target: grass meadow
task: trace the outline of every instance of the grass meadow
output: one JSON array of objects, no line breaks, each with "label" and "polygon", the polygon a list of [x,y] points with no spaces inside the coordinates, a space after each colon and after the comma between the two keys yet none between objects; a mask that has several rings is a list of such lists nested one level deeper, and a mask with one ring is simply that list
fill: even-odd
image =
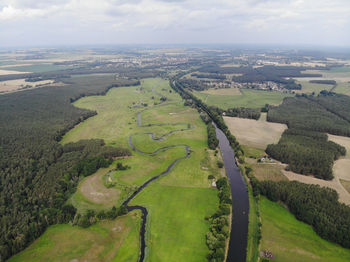
[{"label": "grass meadow", "polygon": [[301,261],[306,262],[310,261],[339,262],[350,261],[350,250],[343,248],[336,244],[328,242],[317,235],[314,231],[311,226],[299,221],[281,205],[278,203],[270,201],[264,197],[259,200],[260,206],[260,211],[262,222],[262,236],[260,250],[267,250],[272,252],[274,256],[274,261],[289,262]]},{"label": "grass meadow", "polygon": [[140,213],[135,211],[114,220],[101,221],[87,228],[83,228],[66,224],[60,224],[49,227],[42,236],[38,239],[25,250],[9,259],[8,261],[12,262],[31,261],[36,262],[57,261],[115,261],[122,262],[137,261],[138,255],[136,251],[139,247],[139,241]]},{"label": "grass meadow", "polygon": [[[101,138],[109,145],[129,148],[129,136],[133,134],[132,141],[138,150],[152,152],[162,147],[178,145],[189,145],[191,152],[189,158],[182,160],[175,165],[169,174],[151,183],[129,204],[147,206],[148,214],[146,235],[147,254],[146,261],[205,261],[208,250],[204,238],[209,229],[209,225],[205,218],[215,212],[218,205],[217,190],[212,188],[208,175],[212,174],[216,176],[223,174],[216,164],[219,158],[207,146],[207,134],[206,127],[195,109],[185,107],[179,95],[171,91],[168,81],[157,78],[141,80],[141,86],[112,88],[105,96],[88,96],[76,101],[74,105],[81,108],[96,110],[98,114],[79,124],[65,135],[61,143],[75,142],[81,139]],[[100,169],[94,174],[80,181],[76,192],[69,201],[82,213],[87,209],[98,210],[118,206],[139,186],[152,177],[162,173],[176,159],[185,156],[186,152],[184,146],[179,146],[162,151],[155,155],[144,155],[136,152],[130,157],[116,160],[109,168]],[[91,252],[106,252],[103,247],[93,245],[100,237],[96,234],[96,239],[89,235],[91,231],[95,232],[98,228],[98,224],[86,229],[62,225],[51,227],[15,261],[25,261],[40,242],[40,253],[46,258],[56,254],[54,249],[48,244],[58,238],[65,244],[65,235],[76,234],[73,239],[82,239],[81,243],[67,245],[58,258],[62,262],[80,257],[76,254],[78,246],[82,258]],[[99,253],[97,261],[137,261],[139,250],[139,220],[128,227],[122,227],[120,234],[127,234],[123,231],[134,232],[136,237],[121,237],[113,256],[104,257]],[[153,141],[146,132],[153,132],[159,137],[171,131],[180,129],[159,141]],[[125,171],[115,170],[115,166],[118,161],[131,167]],[[137,112],[141,112],[142,127],[137,125]],[[165,96],[169,99],[160,105],[160,94]],[[167,124],[159,126],[149,126],[149,124]]]}]

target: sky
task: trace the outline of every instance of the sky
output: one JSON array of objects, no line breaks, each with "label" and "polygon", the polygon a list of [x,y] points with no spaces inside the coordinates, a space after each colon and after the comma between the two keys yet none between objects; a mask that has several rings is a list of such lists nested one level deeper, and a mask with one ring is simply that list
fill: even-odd
[{"label": "sky", "polygon": [[0,0],[0,47],[29,46],[87,45],[102,44],[238,44],[317,45],[324,46],[341,46],[350,47],[350,0],[219,0],[215,1],[205,0]]}]

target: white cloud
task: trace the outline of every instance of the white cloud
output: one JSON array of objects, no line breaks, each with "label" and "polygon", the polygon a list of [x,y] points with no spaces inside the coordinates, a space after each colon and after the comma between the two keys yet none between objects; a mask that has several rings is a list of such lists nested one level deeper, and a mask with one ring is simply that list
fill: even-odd
[{"label": "white cloud", "polygon": [[[292,38],[301,43],[311,35],[316,43],[318,38],[324,40],[324,30],[331,31],[332,37],[327,40],[329,44],[350,43],[350,34],[348,29],[350,24],[350,1],[346,0],[252,0],[220,0],[214,1],[204,0],[86,0],[0,0],[0,30],[6,37],[4,42],[11,43],[16,40],[10,37],[21,35],[27,39],[33,33],[38,32],[32,42],[47,41],[47,37],[38,35],[50,31],[52,41],[56,40],[63,41],[62,37],[70,37],[64,41],[76,42],[80,39],[86,39],[92,43],[96,40],[93,35],[104,36],[112,42],[156,42],[159,38],[166,43],[165,34],[171,41],[184,42],[197,42],[203,39],[209,39],[213,42],[242,42],[246,41],[269,42],[284,42],[289,31],[288,39]],[[66,32],[76,32],[73,36],[67,36]],[[43,27],[33,29],[38,23]],[[141,40],[139,35],[144,36]]]}]

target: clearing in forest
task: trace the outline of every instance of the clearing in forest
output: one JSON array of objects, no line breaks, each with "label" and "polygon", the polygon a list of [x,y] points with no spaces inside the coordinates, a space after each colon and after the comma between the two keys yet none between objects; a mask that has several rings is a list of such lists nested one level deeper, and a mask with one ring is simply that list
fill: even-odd
[{"label": "clearing in forest", "polygon": [[267,144],[277,143],[279,140],[283,132],[288,127],[284,124],[266,122],[266,114],[262,114],[261,121],[251,119],[247,119],[234,117],[224,117],[225,122],[229,128],[231,132],[238,140],[240,144],[245,145],[252,147],[262,149],[266,149]]},{"label": "clearing in forest", "polygon": [[294,95],[289,94],[285,94],[280,92],[270,91],[257,90],[247,89],[240,89],[241,95],[236,95],[237,89],[233,95],[209,94],[204,91],[200,92],[194,90],[194,94],[209,105],[212,106],[216,106],[223,109],[234,108],[238,107],[259,108],[263,108],[266,104],[275,105],[279,105],[285,97],[289,97]]}]

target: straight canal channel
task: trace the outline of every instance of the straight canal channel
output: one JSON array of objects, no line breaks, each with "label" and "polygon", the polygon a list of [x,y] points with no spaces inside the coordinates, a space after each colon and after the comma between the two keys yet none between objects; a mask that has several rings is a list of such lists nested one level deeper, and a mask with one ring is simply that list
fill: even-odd
[{"label": "straight canal channel", "polygon": [[238,167],[235,160],[234,153],[227,138],[223,132],[213,123],[216,129],[216,135],[219,141],[219,145],[222,155],[227,175],[228,176],[231,189],[232,199],[232,204],[233,212],[231,229],[227,262],[246,262],[246,254],[248,234],[249,206],[249,199],[246,184]]}]

